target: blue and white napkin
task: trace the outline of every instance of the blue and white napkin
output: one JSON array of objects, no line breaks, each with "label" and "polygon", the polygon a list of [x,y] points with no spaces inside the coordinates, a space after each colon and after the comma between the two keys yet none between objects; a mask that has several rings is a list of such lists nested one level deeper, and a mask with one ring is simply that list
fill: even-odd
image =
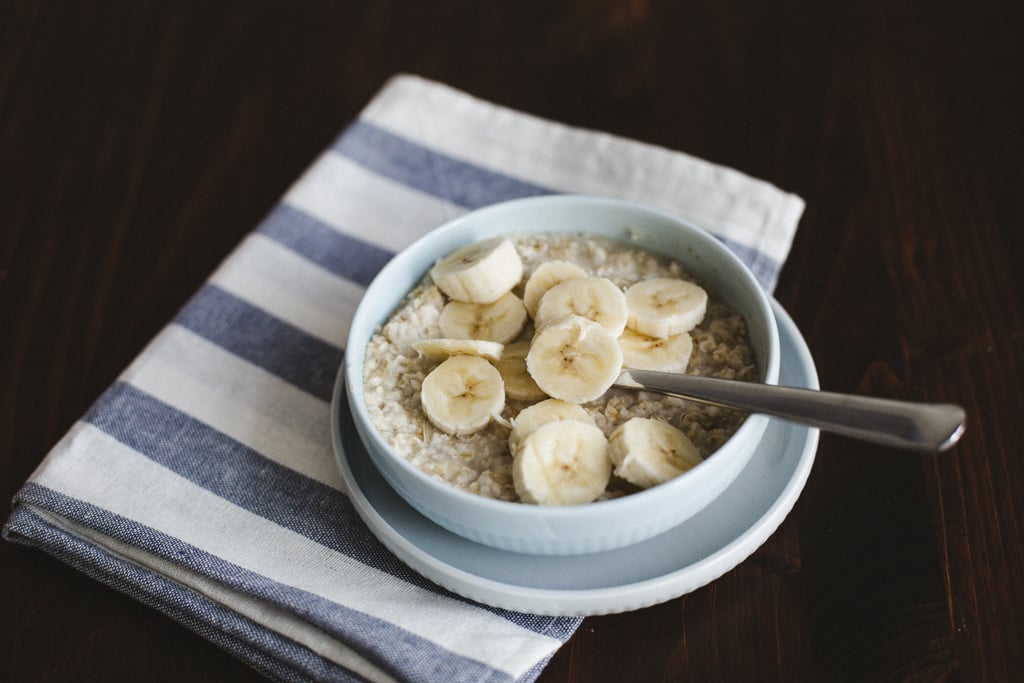
[{"label": "blue and white napkin", "polygon": [[438,83],[406,75],[394,77],[288,192],[265,220],[242,242],[180,312],[46,457],[16,497],[4,534],[8,540],[35,546],[165,613],[274,678],[285,680],[531,681],[580,623],[578,619],[541,617],[485,607],[452,595],[415,574],[385,550],[361,522],[345,494],[331,453],[329,402],[351,315],[370,280],[392,255],[435,226],[476,207],[523,196],[567,192],[618,197],[650,204],[691,220],[717,234],[746,261],[769,292],[787,255],[804,204],[799,198],[741,173],[673,151],[546,121],[476,99]]}]

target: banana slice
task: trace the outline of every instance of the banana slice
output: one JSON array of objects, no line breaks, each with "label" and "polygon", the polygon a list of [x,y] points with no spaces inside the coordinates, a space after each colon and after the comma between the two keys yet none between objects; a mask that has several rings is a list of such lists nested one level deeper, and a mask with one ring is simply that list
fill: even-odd
[{"label": "banana slice", "polygon": [[535,318],[536,326],[540,328],[557,319],[570,315],[581,316],[598,323],[617,338],[627,325],[628,311],[625,295],[611,280],[601,277],[586,277],[564,281],[555,285],[546,291],[540,299]]},{"label": "banana slice", "polygon": [[540,388],[549,396],[573,403],[584,403],[598,398],[610,388],[621,371],[622,355],[616,337],[598,323],[580,316],[572,315],[552,322],[535,333],[526,361],[528,372]]},{"label": "banana slice", "polygon": [[503,354],[503,345],[496,342],[479,340],[440,338],[433,339],[418,339],[413,341],[411,345],[421,356],[433,360],[441,361],[450,357],[459,355],[478,356],[496,362],[500,360]]},{"label": "banana slice", "polygon": [[495,364],[503,379],[507,398],[533,402],[542,401],[548,397],[537,385],[528,372],[526,366],[526,357],[530,347],[530,341],[521,341],[510,344],[506,344],[502,350],[501,359]]},{"label": "banana slice", "polygon": [[523,265],[516,248],[508,238],[498,237],[461,247],[436,263],[430,271],[431,278],[438,287],[452,299],[472,303],[491,303],[514,287],[522,279]]},{"label": "banana slice", "polygon": [[587,277],[587,273],[579,266],[571,262],[562,260],[543,262],[536,268],[525,283],[523,301],[531,318],[536,318],[538,305],[541,298],[551,287],[568,280]]},{"label": "banana slice", "polygon": [[524,440],[541,426],[553,422],[568,420],[594,424],[594,420],[580,405],[563,401],[558,399],[547,399],[523,409],[512,421],[513,425],[509,435],[509,451],[515,456]]},{"label": "banana slice", "polygon": [[441,334],[449,338],[485,340],[505,344],[515,339],[521,332],[527,320],[527,312],[521,300],[511,292],[507,292],[489,304],[477,304],[459,301],[449,301],[442,310],[439,319]]},{"label": "banana slice", "polygon": [[647,336],[627,328],[617,340],[622,351],[624,368],[638,369],[685,373],[693,350],[693,341],[688,331],[663,339]]},{"label": "banana slice", "polygon": [[607,442],[601,430],[593,424],[572,420],[543,424],[525,439],[513,461],[512,473],[515,490],[523,502],[544,505],[572,505],[592,502],[604,492],[610,478],[611,470]]},{"label": "banana slice", "polygon": [[665,422],[649,418],[634,417],[621,425],[612,433],[609,442],[609,456],[615,467],[615,474],[641,488],[648,488],[667,481],[699,464],[702,460],[695,446],[683,432]]},{"label": "banana slice", "polygon": [[698,285],[684,280],[672,278],[654,278],[636,283],[627,289],[625,295],[628,312],[628,327],[646,335],[659,338],[666,338],[691,330],[702,321],[706,311],[708,297],[706,291]]},{"label": "banana slice", "polygon": [[464,435],[471,434],[487,426],[493,417],[498,416],[504,407],[504,388],[500,374],[488,361],[480,357],[460,355],[449,358],[436,367],[423,380],[420,394],[422,406],[430,422],[443,431],[453,435]]}]

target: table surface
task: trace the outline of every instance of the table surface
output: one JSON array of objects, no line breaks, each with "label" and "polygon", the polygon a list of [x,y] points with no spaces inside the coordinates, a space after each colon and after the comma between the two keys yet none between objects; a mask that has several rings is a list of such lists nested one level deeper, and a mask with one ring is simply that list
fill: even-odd
[{"label": "table surface", "polygon": [[[6,2],[0,34],[0,445],[4,496],[10,498],[44,455],[387,79],[397,71],[421,74],[515,109],[676,149],[742,170],[803,196],[808,205],[775,294],[808,338],[825,389],[900,398],[959,402],[970,415],[966,434],[956,449],[941,455],[910,455],[825,434],[809,482],[792,514],[760,550],[723,578],[683,598],[631,613],[589,618],[541,676],[541,681],[769,679],[796,680],[1011,680],[1024,672],[1024,545],[1022,538],[1024,359],[1024,246],[1018,201],[1022,173],[1020,5],[975,3],[947,11],[922,0],[898,3],[590,1],[505,3],[501,12],[457,3],[220,1],[216,2],[59,2]],[[259,679],[254,671],[180,625],[35,550],[0,543],[0,608],[7,642],[0,655],[0,679],[13,681],[134,680],[242,681]]]}]

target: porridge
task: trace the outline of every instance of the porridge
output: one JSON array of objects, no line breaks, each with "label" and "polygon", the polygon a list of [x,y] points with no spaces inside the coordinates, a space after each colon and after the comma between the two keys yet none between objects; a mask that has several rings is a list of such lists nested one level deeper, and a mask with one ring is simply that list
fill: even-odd
[{"label": "porridge", "polygon": [[[745,421],[744,413],[650,393],[608,388],[621,367],[647,367],[729,379],[756,381],[757,371],[744,320],[738,313],[696,285],[678,263],[634,245],[564,233],[505,237],[501,246],[488,245],[489,271],[502,273],[503,282],[488,275],[486,283],[446,271],[442,282],[440,262],[410,293],[368,342],[363,373],[365,401],[374,425],[390,445],[418,469],[478,495],[511,501],[560,504],[615,497],[666,480],[712,454]],[[546,498],[554,469],[567,466],[550,460],[570,451],[577,462],[597,469],[557,485],[572,489],[585,478],[590,491],[576,499]],[[472,409],[480,414],[468,418],[461,406],[438,408],[439,395],[452,399],[451,377],[474,389]],[[672,449],[675,469],[663,471],[665,463],[642,459],[639,450]],[[669,299],[687,299],[686,311],[656,307]],[[565,373],[571,363],[579,364],[574,377]],[[686,297],[703,297],[697,304]]]}]

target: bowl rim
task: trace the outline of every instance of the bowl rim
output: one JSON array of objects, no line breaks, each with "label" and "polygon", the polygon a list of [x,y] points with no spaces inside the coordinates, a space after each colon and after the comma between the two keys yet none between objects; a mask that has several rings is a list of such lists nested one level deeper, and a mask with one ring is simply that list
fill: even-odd
[{"label": "bowl rim", "polygon": [[[761,414],[750,414],[733,435],[703,461],[682,475],[660,485],[615,498],[574,505],[554,506],[533,505],[487,497],[467,491],[420,470],[386,442],[369,415],[364,399],[362,369],[368,338],[362,340],[356,353],[349,353],[359,329],[377,329],[383,320],[362,321],[369,315],[367,303],[392,272],[408,270],[410,262],[422,260],[424,245],[443,242],[449,234],[463,229],[466,224],[480,221],[493,213],[553,205],[580,203],[646,215],[675,224],[695,235],[724,257],[745,281],[744,285],[756,293],[756,308],[765,319],[768,336],[768,356],[764,373],[766,383],[777,384],[779,364],[779,343],[778,329],[769,298],[746,265],[711,233],[684,219],[651,206],[627,200],[576,194],[555,194],[504,201],[469,211],[430,230],[396,254],[373,279],[365,291],[353,316],[345,347],[344,380],[354,421],[362,439],[371,439],[377,448],[366,447],[374,463],[381,452],[404,473],[436,495],[447,497],[462,504],[497,513],[518,515],[524,521],[551,521],[555,518],[567,522],[585,519],[600,513],[614,514],[648,506],[650,500],[671,495],[672,489],[681,487],[716,464],[711,460],[728,446],[756,433],[759,440],[770,418]],[[462,244],[499,234],[468,235]],[[395,303],[396,308],[409,292],[405,291]],[[427,273],[419,271],[417,281]],[[529,229],[519,234],[530,234]]]}]

